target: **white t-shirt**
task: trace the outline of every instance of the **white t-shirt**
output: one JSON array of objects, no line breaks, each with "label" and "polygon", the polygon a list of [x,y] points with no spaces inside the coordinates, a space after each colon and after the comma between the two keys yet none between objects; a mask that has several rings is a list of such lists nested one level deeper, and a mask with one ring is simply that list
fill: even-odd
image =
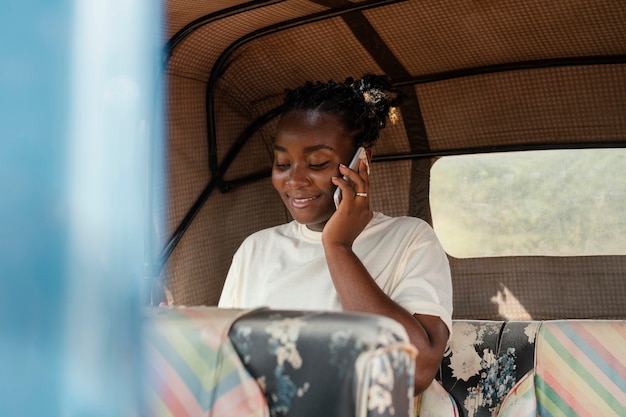
[{"label": "white t-shirt", "polygon": [[[256,232],[245,240],[235,254],[219,302],[219,307],[234,308],[251,308],[263,306],[277,309],[342,311],[342,308],[328,270],[321,239],[321,232],[311,231],[304,225],[292,222]],[[437,316],[441,318],[451,332],[452,298],[452,286],[448,259],[430,225],[419,219],[411,217],[391,217],[375,212],[373,218],[353,243],[353,250],[382,290],[393,300],[412,314],[416,313]]]}]

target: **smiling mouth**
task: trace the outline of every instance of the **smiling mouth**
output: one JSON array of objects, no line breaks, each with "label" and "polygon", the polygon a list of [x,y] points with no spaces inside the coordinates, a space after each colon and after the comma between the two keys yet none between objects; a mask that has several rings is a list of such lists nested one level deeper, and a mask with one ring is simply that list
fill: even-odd
[{"label": "smiling mouth", "polygon": [[296,208],[304,208],[308,206],[310,202],[318,198],[317,196],[313,196],[313,197],[302,198],[298,198],[290,197],[290,201],[292,206]]}]

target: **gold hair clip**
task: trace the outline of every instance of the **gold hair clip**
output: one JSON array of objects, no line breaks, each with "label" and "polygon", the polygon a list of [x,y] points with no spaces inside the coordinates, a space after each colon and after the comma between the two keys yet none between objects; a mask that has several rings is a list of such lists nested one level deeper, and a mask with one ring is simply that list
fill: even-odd
[{"label": "gold hair clip", "polygon": [[388,112],[388,116],[391,123],[394,124],[399,120],[399,114],[398,107],[390,107]]},{"label": "gold hair clip", "polygon": [[381,90],[376,88],[371,88],[371,89],[364,91],[363,92],[363,97],[365,102],[369,105],[374,105],[378,103],[379,101],[385,97],[385,93]]}]

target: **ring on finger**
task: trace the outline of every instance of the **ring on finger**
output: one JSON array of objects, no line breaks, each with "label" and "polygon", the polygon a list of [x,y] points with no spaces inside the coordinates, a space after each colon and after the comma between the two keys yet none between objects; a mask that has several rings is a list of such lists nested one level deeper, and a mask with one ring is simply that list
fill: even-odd
[{"label": "ring on finger", "polygon": [[356,191],[355,196],[361,197],[365,197],[364,198],[368,196],[368,193],[362,192],[357,192]]}]

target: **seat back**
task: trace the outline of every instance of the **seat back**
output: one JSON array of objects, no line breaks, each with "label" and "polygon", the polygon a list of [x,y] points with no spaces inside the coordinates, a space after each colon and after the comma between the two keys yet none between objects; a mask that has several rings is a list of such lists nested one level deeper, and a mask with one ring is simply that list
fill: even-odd
[{"label": "seat back", "polygon": [[626,416],[626,322],[622,321],[552,321],[542,323],[538,334],[536,350],[535,383],[538,415],[547,417],[556,415],[601,416]]},{"label": "seat back", "polygon": [[533,369],[534,363],[536,333],[541,321],[516,321],[454,320],[453,325],[453,333],[444,356],[438,378],[445,389],[449,391],[457,403],[460,415],[466,417],[491,417],[497,414],[502,402],[511,389]]},{"label": "seat back", "polygon": [[233,321],[248,312],[244,311],[199,307],[169,308],[147,309],[143,335],[145,356],[144,360],[147,376],[146,387],[146,415],[152,417],[269,417],[269,409],[260,388],[242,364],[228,337],[228,332]]},{"label": "seat back", "polygon": [[491,417],[493,411],[498,405],[496,385],[499,372],[497,356],[501,332],[504,325],[503,321],[455,320],[453,324],[452,335],[443,358],[439,374],[437,378],[445,389],[450,392],[457,403],[461,416],[482,417]]},{"label": "seat back", "polygon": [[577,320],[542,321],[536,336],[535,355],[535,366],[509,393],[502,404],[497,417],[523,417],[588,416],[619,417],[626,416],[626,321]]},{"label": "seat back", "polygon": [[265,394],[272,416],[295,416],[299,417],[318,416],[409,416],[413,409],[412,397],[416,349],[409,343],[405,329],[397,322],[385,317],[368,314],[327,312],[262,310],[243,317],[235,322],[230,331],[230,338],[247,369],[260,384]]}]

